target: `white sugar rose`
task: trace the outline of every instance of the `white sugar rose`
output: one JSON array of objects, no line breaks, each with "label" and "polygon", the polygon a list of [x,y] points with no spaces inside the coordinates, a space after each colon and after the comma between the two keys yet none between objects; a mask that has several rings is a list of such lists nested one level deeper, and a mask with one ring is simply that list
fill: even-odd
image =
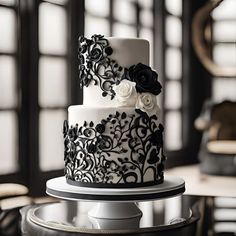
[{"label": "white sugar rose", "polygon": [[158,105],[157,104],[157,100],[156,96],[150,93],[142,93],[138,95],[136,103],[136,109],[140,109],[141,111],[145,112],[151,117],[153,115],[157,115],[157,117],[159,117],[160,109]]},{"label": "white sugar rose", "polygon": [[128,80],[124,79],[117,85],[113,88],[115,92],[116,93],[115,98],[117,102],[117,106],[134,106],[136,102],[137,97],[137,93],[135,87],[135,82],[132,82]]}]

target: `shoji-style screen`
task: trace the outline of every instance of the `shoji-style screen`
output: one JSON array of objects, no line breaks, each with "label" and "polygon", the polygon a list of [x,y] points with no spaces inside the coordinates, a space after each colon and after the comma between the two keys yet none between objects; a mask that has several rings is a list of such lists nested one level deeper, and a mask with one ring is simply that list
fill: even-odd
[{"label": "shoji-style screen", "polygon": [[14,0],[1,0],[0,3],[0,164],[0,175],[10,174],[18,171],[19,167],[19,163],[18,161],[19,157],[18,153],[19,139],[19,116],[20,102],[19,97],[20,93],[19,86],[17,63],[18,51],[17,39],[18,41],[17,28],[17,8],[16,4]]},{"label": "shoji-style screen", "polygon": [[102,34],[106,36],[125,37],[138,37],[143,38],[149,40],[150,44],[150,62],[153,66],[153,48],[154,42],[153,21],[154,17],[153,12],[153,0],[144,0],[146,1],[138,0],[99,0],[101,1],[85,0],[85,35],[90,36],[93,34]]},{"label": "shoji-style screen", "polygon": [[[214,61],[218,66],[229,67],[236,67],[236,13],[235,15],[236,9],[236,1],[232,0],[224,0],[212,13],[212,43],[213,41],[212,56]],[[236,78],[214,77],[212,83],[212,99],[217,102],[228,99],[231,100],[236,100]]]},{"label": "shoji-style screen", "polygon": [[169,0],[165,0],[165,11],[164,24],[165,30],[164,39],[165,43],[164,52],[164,67],[165,85],[163,103],[165,115],[164,116],[166,130],[165,135],[165,143],[167,151],[176,151],[182,149],[183,145],[183,118],[182,114],[183,102],[182,92],[183,76],[183,69],[182,61],[183,63],[182,45],[183,41],[182,36],[182,8],[183,4],[182,0],[177,0],[173,1]]},{"label": "shoji-style screen", "polygon": [[68,56],[68,25],[67,4],[67,0],[61,1],[43,1],[39,4],[38,27],[38,41],[39,47],[38,70],[38,94],[39,116],[39,162],[41,171],[46,171],[63,168],[63,145],[62,126],[63,122],[66,118],[66,114],[68,103],[68,66],[67,62]]}]

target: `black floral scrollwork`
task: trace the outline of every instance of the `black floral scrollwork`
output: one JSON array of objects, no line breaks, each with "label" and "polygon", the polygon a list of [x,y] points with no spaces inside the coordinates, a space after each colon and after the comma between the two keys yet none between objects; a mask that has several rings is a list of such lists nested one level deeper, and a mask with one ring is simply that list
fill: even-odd
[{"label": "black floral scrollwork", "polygon": [[89,86],[93,81],[94,85],[99,85],[102,91],[102,97],[110,96],[112,100],[115,96],[114,85],[118,85],[122,80],[127,79],[131,81],[136,83],[136,91],[140,93],[147,92],[157,95],[161,92],[162,87],[158,80],[158,74],[154,71],[149,66],[139,63],[128,68],[122,67],[114,60],[108,57],[113,54],[113,50],[109,44],[109,41],[102,35],[97,35],[95,34],[89,39],[82,36],[79,37],[79,52],[78,56],[79,66],[79,76],[80,82],[82,86]]},{"label": "black floral scrollwork", "polygon": [[95,85],[99,85],[102,91],[102,96],[110,96],[112,100],[116,94],[113,89],[113,85],[119,82],[123,68],[118,65],[116,61],[111,59],[108,57],[113,53],[113,49],[109,45],[108,40],[101,35],[94,35],[89,39],[82,36],[79,37],[79,52],[78,56],[79,66],[79,74],[80,82],[82,86],[89,86],[92,81]]},{"label": "black floral scrollwork", "polygon": [[83,126],[79,127],[77,125],[69,127],[68,123],[66,120],[63,127],[65,151],[65,172],[68,179],[81,183],[104,184],[138,184],[140,187],[145,181],[145,175],[151,172],[153,177],[152,183],[157,183],[163,181],[163,163],[165,159],[163,152],[163,139],[162,135],[163,129],[162,125],[157,126],[157,116],[150,117],[144,112],[136,109],[136,114],[129,115],[124,112],[120,113],[111,114],[96,125],[92,122],[85,122]]}]

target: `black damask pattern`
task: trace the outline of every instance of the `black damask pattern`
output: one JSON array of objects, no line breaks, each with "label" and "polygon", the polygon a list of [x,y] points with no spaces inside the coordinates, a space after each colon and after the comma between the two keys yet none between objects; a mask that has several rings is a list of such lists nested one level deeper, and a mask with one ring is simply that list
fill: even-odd
[{"label": "black damask pattern", "polygon": [[[85,121],[83,126],[76,125],[69,127],[68,123],[66,120],[63,127],[65,151],[64,155],[65,163],[65,172],[67,179],[83,183],[108,184],[123,184],[136,183],[142,185],[145,181],[145,176],[150,170],[153,174],[153,183],[159,183],[163,181],[163,172],[164,168],[163,163],[165,159],[163,152],[163,127],[160,123],[157,128],[157,119],[156,114],[150,117],[145,113],[136,109],[136,114],[128,115],[125,112],[121,113],[110,114],[107,118],[102,120],[99,124],[89,123]],[[117,156],[116,160],[113,156]]]},{"label": "black damask pattern", "polygon": [[102,91],[102,96],[110,96],[112,100],[115,96],[115,92],[113,89],[113,85],[119,83],[122,74],[123,68],[118,65],[116,61],[109,58],[109,56],[113,53],[113,49],[109,45],[108,40],[101,35],[94,35],[89,39],[82,36],[79,37],[79,56],[78,54],[79,62],[79,74],[80,82],[82,86],[88,86],[92,81],[95,85],[99,85]]}]

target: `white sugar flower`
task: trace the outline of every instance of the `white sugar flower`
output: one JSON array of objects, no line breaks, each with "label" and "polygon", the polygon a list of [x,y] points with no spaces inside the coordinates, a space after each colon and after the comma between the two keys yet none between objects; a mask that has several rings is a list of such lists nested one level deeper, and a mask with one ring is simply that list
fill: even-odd
[{"label": "white sugar flower", "polygon": [[126,79],[124,79],[117,85],[113,88],[115,92],[116,93],[115,98],[117,102],[117,106],[134,106],[136,102],[137,97],[137,93],[135,87],[135,82],[130,81]]},{"label": "white sugar flower", "polygon": [[150,93],[140,93],[137,98],[136,105],[136,109],[140,109],[141,111],[146,112],[149,116],[156,115],[158,117],[159,117],[160,109],[158,105],[157,106],[157,101],[156,96]]}]

